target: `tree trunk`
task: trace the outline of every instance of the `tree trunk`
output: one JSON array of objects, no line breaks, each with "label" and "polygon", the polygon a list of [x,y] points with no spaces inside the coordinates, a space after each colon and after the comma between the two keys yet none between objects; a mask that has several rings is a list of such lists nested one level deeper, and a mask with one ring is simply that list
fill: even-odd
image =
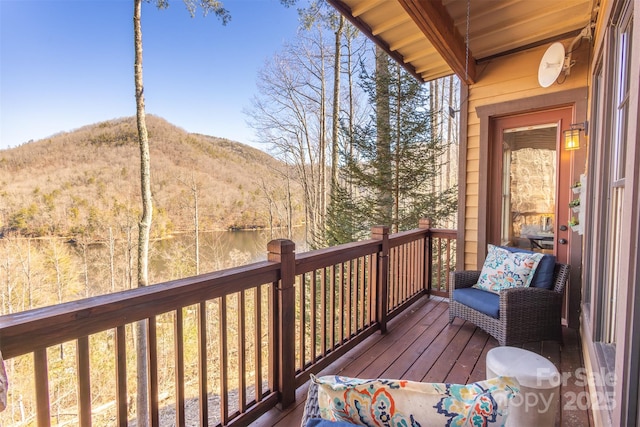
[{"label": "tree trunk", "polygon": [[[347,150],[349,158],[353,158],[354,152],[354,143],[353,138],[355,126],[355,103],[353,75],[352,62],[353,53],[352,50],[352,35],[350,31],[346,39],[347,39],[347,58],[348,64],[347,63],[348,76],[348,97],[349,101],[348,122],[348,148]],[[349,194],[353,195],[353,183],[349,178]]]},{"label": "tree trunk", "polygon": [[394,165],[393,166],[393,216],[391,224],[392,233],[396,233],[399,231],[400,213],[400,166],[402,154],[401,150],[402,144],[402,100],[401,96],[402,90],[402,85],[400,65],[396,64],[395,68],[396,88],[395,104],[394,108],[395,112],[395,128],[394,143],[392,148]]},{"label": "tree trunk", "polygon": [[[152,205],[150,179],[150,160],[148,134],[146,126],[143,81],[142,54],[141,7],[142,0],[134,0],[134,33],[135,55],[134,73],[135,81],[136,113],[139,145],[140,149],[140,161],[142,208],[142,214],[139,224],[138,253],[138,287],[148,286],[148,261],[150,228],[152,220]],[[144,427],[148,426],[148,410],[149,406],[148,391],[147,342],[146,321],[142,320],[136,324],[137,333],[136,337],[137,343],[137,371],[138,375],[137,390],[137,427]]]},{"label": "tree trunk", "polygon": [[325,63],[325,52],[321,37],[320,52],[320,119],[320,150],[319,173],[320,189],[319,194],[320,198],[319,203],[320,209],[314,232],[314,243],[317,248],[325,243],[321,239],[323,233],[327,209],[326,203],[327,187],[327,159],[326,148],[327,144],[326,127],[326,86]]},{"label": "tree trunk", "polygon": [[111,293],[115,292],[115,239],[113,233],[112,227],[109,227],[109,263],[110,283]]},{"label": "tree trunk", "polygon": [[196,275],[200,274],[200,265],[199,242],[199,207],[198,190],[198,186],[194,175],[192,173],[192,186],[191,188],[194,200],[194,206],[193,219],[194,223],[195,257],[195,273]]},{"label": "tree trunk", "polygon": [[331,172],[331,190],[334,196],[338,181],[338,159],[339,151],[338,136],[339,124],[340,102],[341,58],[341,42],[344,25],[344,16],[340,13],[339,18],[338,26],[335,33],[334,70],[333,110],[332,113],[332,149]]},{"label": "tree trunk", "polygon": [[376,98],[377,156],[376,160],[378,179],[381,184],[378,203],[379,210],[378,220],[382,224],[390,224],[392,216],[393,204],[393,198],[391,180],[391,155],[390,132],[390,111],[389,104],[390,100],[389,81],[389,67],[387,54],[380,48],[376,46]]}]

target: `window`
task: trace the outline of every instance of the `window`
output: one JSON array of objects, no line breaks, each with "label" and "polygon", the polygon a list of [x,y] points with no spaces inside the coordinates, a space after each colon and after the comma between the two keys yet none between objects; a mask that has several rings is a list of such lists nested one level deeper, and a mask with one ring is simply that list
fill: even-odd
[{"label": "window", "polygon": [[618,26],[612,29],[614,55],[612,59],[610,71],[613,82],[611,120],[612,125],[609,152],[610,165],[607,187],[608,198],[606,207],[608,220],[606,224],[606,249],[604,268],[604,291],[601,303],[602,315],[599,321],[600,333],[598,338],[604,343],[614,344],[616,327],[616,308],[619,278],[618,273],[619,262],[624,261],[620,253],[622,209],[625,193],[625,167],[626,139],[629,115],[629,95],[632,20],[628,9],[622,16]]}]

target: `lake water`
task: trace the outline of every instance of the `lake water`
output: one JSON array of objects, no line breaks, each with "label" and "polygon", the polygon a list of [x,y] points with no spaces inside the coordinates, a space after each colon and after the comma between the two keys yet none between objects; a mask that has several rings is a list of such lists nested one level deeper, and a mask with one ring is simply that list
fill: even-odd
[{"label": "lake water", "polygon": [[[241,231],[221,231],[203,232],[199,234],[200,255],[200,273],[214,271],[266,260],[267,256],[267,245],[270,240],[280,238],[286,238],[286,230],[277,230],[272,234],[267,230],[243,230]],[[193,234],[186,233],[177,235],[170,239],[166,239],[152,243],[150,253],[151,258],[150,267],[154,276],[159,279],[166,280],[188,275],[187,272],[193,270],[195,255],[195,246]],[[304,227],[299,227],[294,230],[293,240],[296,244],[296,252],[300,253],[307,250],[304,241]]]}]

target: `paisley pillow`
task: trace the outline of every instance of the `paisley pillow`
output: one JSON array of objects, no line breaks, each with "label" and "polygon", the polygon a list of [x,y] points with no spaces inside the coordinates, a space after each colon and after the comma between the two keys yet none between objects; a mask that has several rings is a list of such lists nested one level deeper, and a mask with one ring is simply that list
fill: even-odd
[{"label": "paisley pillow", "polygon": [[489,244],[488,247],[488,253],[486,258],[477,284],[472,287],[487,291],[498,293],[502,290],[515,287],[528,287],[532,282],[536,269],[544,254],[539,253],[511,252],[501,247]]},{"label": "paisley pillow", "polygon": [[438,383],[425,383],[402,380],[374,379],[363,379],[334,376],[326,376],[318,378],[312,376],[312,380],[318,385],[318,403],[322,418],[332,421],[342,421],[365,426],[450,426],[505,425],[509,403],[519,391],[519,386],[515,378],[501,377],[466,385]]}]

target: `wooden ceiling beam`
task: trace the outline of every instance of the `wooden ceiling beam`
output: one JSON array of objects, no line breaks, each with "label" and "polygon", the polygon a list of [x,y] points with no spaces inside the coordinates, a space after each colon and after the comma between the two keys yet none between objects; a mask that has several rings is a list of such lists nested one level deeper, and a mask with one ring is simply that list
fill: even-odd
[{"label": "wooden ceiling beam", "polygon": [[409,73],[418,79],[424,81],[423,77],[417,73],[412,65],[404,62],[402,56],[396,51],[391,50],[388,44],[372,34],[372,30],[367,23],[360,18],[354,16],[350,7],[340,0],[327,0],[327,2],[352,23],[357,28],[388,54],[392,58],[402,65]]},{"label": "wooden ceiling beam", "polygon": [[392,29],[410,21],[410,17],[406,14],[402,14],[395,17],[391,18],[387,20],[382,24],[378,26],[372,28],[372,35],[377,36],[383,32]]},{"label": "wooden ceiling beam", "polygon": [[440,1],[436,0],[397,0],[402,6],[427,38],[461,80],[471,85],[476,82],[476,62],[470,49],[468,51],[468,57],[464,38],[458,32],[451,17]]}]

